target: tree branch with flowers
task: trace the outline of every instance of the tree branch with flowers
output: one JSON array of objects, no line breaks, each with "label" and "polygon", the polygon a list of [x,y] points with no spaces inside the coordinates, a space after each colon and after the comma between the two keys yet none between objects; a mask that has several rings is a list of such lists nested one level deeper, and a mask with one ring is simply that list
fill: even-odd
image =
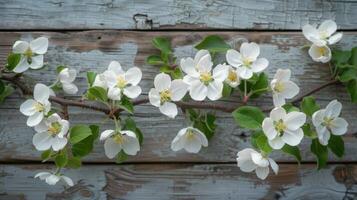
[{"label": "tree branch with flowers", "polygon": [[[42,162],[53,161],[57,168],[51,172],[40,172],[34,176],[52,185],[62,181],[72,187],[73,181],[62,173],[62,168],[79,168],[83,157],[90,153],[98,139],[104,143],[105,156],[119,163],[138,153],[144,140],[143,134],[132,117],[135,112],[135,106],[149,103],[158,109],[161,113],[169,118],[175,118],[181,109],[188,121],[188,126],[181,129],[171,143],[171,150],[176,151],[184,150],[190,153],[199,153],[202,147],[207,147],[216,130],[216,115],[210,110],[216,110],[230,113],[240,127],[250,130],[252,148],[243,149],[237,153],[237,165],[244,172],[255,172],[260,179],[264,179],[268,176],[270,167],[276,175],[279,170],[278,164],[268,155],[273,151],[280,150],[294,157],[299,163],[301,159],[299,145],[304,137],[311,140],[311,152],[316,155],[319,170],[326,165],[329,150],[338,157],[344,156],[344,143],[341,136],[347,132],[348,122],[340,117],[342,105],[338,100],[332,100],[325,108],[321,108],[311,95],[327,86],[343,83],[351,97],[351,102],[357,102],[357,47],[347,52],[330,47],[342,39],[342,33],[335,33],[337,29],[336,23],[327,19],[318,27],[307,25],[303,26],[303,34],[310,42],[308,53],[314,61],[324,63],[331,68],[331,80],[298,96],[300,89],[297,84],[290,80],[292,75],[290,69],[278,69],[269,84],[268,75],[264,71],[269,65],[268,59],[261,57],[259,45],[253,42],[243,42],[238,50],[233,48],[217,35],[208,36],[196,45],[197,52],[194,58],[182,58],[178,63],[168,39],[163,37],[155,37],[151,43],[161,52],[157,55],[150,55],[147,59],[147,63],[159,67],[160,73],[155,76],[153,86],[146,97],[140,97],[142,90],[139,84],[142,77],[141,69],[137,67],[123,68],[118,61],[112,61],[104,72],[87,72],[88,88],[81,99],[71,100],[57,95],[62,91],[67,94],[77,94],[79,88],[74,84],[77,74],[76,70],[63,66],[56,67],[57,78],[49,87],[39,82],[34,87],[29,86],[25,74],[26,70],[38,70],[44,67],[43,60],[48,47],[48,38],[40,37],[30,42],[16,41],[13,46],[13,51],[9,54],[6,66],[1,68],[0,79],[0,102],[18,88],[27,99],[20,107],[20,112],[28,117],[26,124],[36,131],[32,141],[36,149],[41,152]],[[84,125],[70,125],[69,107],[79,107],[101,112],[112,121],[113,129],[103,130],[96,124]],[[265,109],[249,105],[250,99],[255,99],[268,92],[272,94],[273,108]],[[241,96],[241,101],[234,104],[212,102],[236,93]],[[270,112],[269,117],[263,112]]]}]

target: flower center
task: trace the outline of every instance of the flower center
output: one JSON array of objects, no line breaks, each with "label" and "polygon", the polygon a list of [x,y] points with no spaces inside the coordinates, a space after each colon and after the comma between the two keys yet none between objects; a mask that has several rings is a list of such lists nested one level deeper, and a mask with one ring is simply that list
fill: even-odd
[{"label": "flower center", "polygon": [[43,112],[45,109],[44,105],[38,102],[36,102],[34,106],[35,110],[38,112]]},{"label": "flower center", "polygon": [[278,133],[279,136],[281,136],[286,128],[286,126],[281,118],[279,121],[275,122],[274,123],[275,128]]},{"label": "flower center", "polygon": [[117,75],[117,87],[123,89],[127,84],[127,82],[123,76],[119,75],[118,77]]},{"label": "flower center", "polygon": [[161,92],[160,93],[160,99],[161,103],[163,103],[171,100],[171,98],[172,94],[170,90],[166,89],[168,90],[165,90]]},{"label": "flower center", "polygon": [[318,47],[318,49],[317,49],[320,56],[326,56],[328,54],[328,50],[326,48],[322,47]]},{"label": "flower center", "polygon": [[332,125],[333,118],[325,117],[324,116],[322,125],[327,127],[331,127]]},{"label": "flower center", "polygon": [[284,84],[280,82],[277,82],[274,86],[274,91],[278,92],[282,92],[285,88]]},{"label": "flower center", "polygon": [[53,122],[55,123],[52,123],[48,129],[49,133],[53,136],[58,134],[61,130],[62,129],[62,125],[58,122]]},{"label": "flower center", "polygon": [[33,53],[31,49],[29,47],[25,52],[24,54],[27,58],[28,63],[32,64],[30,63],[32,63],[32,59]]},{"label": "flower center", "polygon": [[243,65],[246,67],[250,68],[251,65],[253,61],[251,59],[247,58],[243,58]]},{"label": "flower center", "polygon": [[202,82],[206,85],[207,85],[213,80],[212,76],[210,72],[203,72],[200,74],[200,78],[201,82]]},{"label": "flower center", "polygon": [[187,140],[193,140],[195,137],[195,135],[192,130],[188,130],[186,134],[186,135]]},{"label": "flower center", "polygon": [[122,133],[119,133],[113,136],[113,140],[118,144],[123,144],[125,140],[124,136],[123,138],[121,134]]},{"label": "flower center", "polygon": [[230,68],[228,75],[228,80],[232,82],[237,82],[238,81],[238,77],[234,70],[231,70]]}]

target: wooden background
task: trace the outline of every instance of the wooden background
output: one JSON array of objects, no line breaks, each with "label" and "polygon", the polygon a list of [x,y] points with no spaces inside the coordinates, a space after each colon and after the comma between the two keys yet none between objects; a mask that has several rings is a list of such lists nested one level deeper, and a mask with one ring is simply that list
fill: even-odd
[{"label": "wooden background", "polygon": [[[85,75],[87,70],[104,71],[111,60],[117,60],[127,67],[135,65],[143,70],[143,80],[141,84],[145,96],[153,84],[153,78],[159,69],[145,64],[145,58],[155,51],[151,44],[151,39],[156,36],[167,36],[172,40],[176,56],[180,58],[194,55],[195,51],[193,45],[206,36],[212,34],[219,34],[232,44],[243,38],[259,43],[261,47],[261,55],[269,59],[270,65],[267,71],[272,78],[277,68],[291,68],[293,77],[303,92],[329,80],[329,66],[314,63],[300,47],[307,43],[300,31],[302,25],[309,23],[319,23],[326,19],[334,19],[345,36],[338,46],[347,49],[357,44],[357,1],[265,0],[261,1],[253,0],[238,1],[234,0],[82,0],[0,0],[0,64],[4,64],[7,55],[11,50],[11,46],[16,40],[46,36],[50,38],[50,46],[44,60],[51,66],[41,71],[30,71],[25,74],[32,77],[34,82],[51,83],[55,78],[55,66],[61,63],[79,70],[79,77],[75,82],[80,88],[80,94],[85,90],[86,82]],[[148,104],[136,107],[135,117],[144,134],[144,144],[138,155],[129,159],[125,164],[117,165],[105,157],[102,143],[98,142],[93,153],[88,157],[80,170],[64,170],[77,184],[71,188],[65,188],[59,184],[54,187],[32,177],[36,172],[53,168],[53,164],[41,164],[38,153],[32,145],[33,130],[25,125],[26,118],[19,113],[19,105],[24,101],[18,93],[13,94],[0,108],[0,199],[196,199],[357,199],[357,142],[356,105],[351,104],[344,88],[340,86],[332,86],[319,92],[316,97],[320,104],[325,105],[332,99],[338,99],[344,106],[342,114],[350,124],[348,133],[344,138],[347,153],[341,160],[331,155],[327,169],[316,171],[313,155],[309,151],[310,142],[304,140],[301,145],[303,160],[302,165],[297,165],[292,158],[280,153],[274,153],[272,157],[279,162],[280,170],[277,176],[271,175],[264,181],[258,180],[254,174],[242,173],[236,165],[236,153],[249,145],[249,132],[238,128],[229,114],[217,112],[219,125],[215,136],[199,154],[189,154],[182,151],[172,152],[169,145],[179,129],[185,126],[185,121],[181,115],[174,120],[167,119],[155,108]],[[112,127],[102,114],[77,108],[70,108],[70,119],[72,124],[97,122],[102,125],[103,129]],[[264,108],[272,106],[271,96],[267,95],[257,101],[250,102]],[[220,101],[223,103],[234,103],[238,101],[238,96]]]}]

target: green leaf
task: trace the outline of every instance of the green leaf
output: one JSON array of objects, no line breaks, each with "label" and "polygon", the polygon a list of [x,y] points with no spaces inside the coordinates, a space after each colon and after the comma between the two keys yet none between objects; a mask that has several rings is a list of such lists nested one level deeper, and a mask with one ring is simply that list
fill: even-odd
[{"label": "green leaf", "polygon": [[288,113],[294,111],[300,112],[298,111],[300,111],[299,108],[294,106],[290,103],[287,103],[282,106],[286,111]]},{"label": "green leaf", "polygon": [[154,65],[161,65],[165,64],[165,63],[160,56],[156,55],[151,55],[147,57],[146,62],[147,64]]},{"label": "green leaf", "polygon": [[295,157],[299,164],[301,161],[301,156],[299,148],[296,146],[292,146],[285,144],[282,149],[282,151]]},{"label": "green leaf", "polygon": [[339,80],[342,82],[347,82],[352,80],[356,80],[357,78],[357,69],[355,68],[347,68],[347,69],[343,71],[339,77]]},{"label": "green leaf", "polygon": [[126,159],[127,161],[128,156],[122,149],[118,154],[116,158],[116,163],[119,164],[123,163]]},{"label": "green leaf", "polygon": [[352,48],[351,52],[351,56],[349,62],[351,64],[357,66],[357,47],[353,47],[355,48]]},{"label": "green leaf", "polygon": [[43,161],[41,162],[44,162],[49,159],[51,158],[52,150],[50,149],[47,150],[42,152],[41,154],[41,158]]},{"label": "green leaf", "polygon": [[313,114],[314,113],[320,109],[320,107],[316,102],[314,98],[315,97],[309,96],[308,97],[304,97],[302,102],[301,105],[301,110],[307,115],[311,117]]},{"label": "green leaf", "polygon": [[19,54],[10,53],[8,57],[7,58],[7,63],[6,68],[10,71],[11,71],[17,66],[21,59],[21,55]]},{"label": "green leaf", "polygon": [[136,135],[137,139],[138,138],[140,145],[142,144],[143,140],[143,135],[140,129],[138,127],[137,129],[136,123],[132,118],[128,117],[125,121],[125,123],[123,127],[123,130],[129,130],[133,131]]},{"label": "green leaf", "polygon": [[70,131],[70,136],[69,140],[71,143],[73,145],[83,140],[93,134],[92,133],[91,129],[87,126],[83,125],[75,125],[77,126],[73,126]]},{"label": "green leaf", "polygon": [[334,50],[332,52],[332,60],[331,58],[332,62],[333,62],[337,64],[343,63],[347,63],[349,60],[351,56],[351,51]]},{"label": "green leaf", "polygon": [[199,50],[204,49],[205,49],[212,53],[218,53],[222,52],[223,53],[227,51],[229,49],[231,49],[230,45],[225,42],[220,36],[215,35],[212,35],[205,37],[200,43],[195,46],[195,48]]},{"label": "green leaf", "polygon": [[62,70],[66,68],[65,66],[61,65],[57,67],[56,70],[57,74],[59,74]]},{"label": "green leaf", "polygon": [[63,168],[65,165],[66,167],[66,165],[68,161],[67,153],[65,149],[63,149],[55,158],[55,160],[54,160],[57,167]]},{"label": "green leaf", "polygon": [[121,100],[121,101],[118,102],[117,106],[131,114],[133,114],[134,110],[134,106],[130,100],[130,99],[124,96],[123,97]]},{"label": "green leaf", "polygon": [[253,130],[256,130],[261,128],[262,121],[264,120],[265,116],[264,114],[259,108],[251,106],[243,106],[232,112],[234,113],[232,113],[235,120],[241,127]]},{"label": "green leaf", "polygon": [[0,82],[0,96],[5,90],[5,84],[1,79]]},{"label": "green leaf", "polygon": [[268,76],[264,73],[260,73],[257,80],[256,81],[253,85],[249,86],[249,91],[253,93],[250,97],[251,98],[256,98],[258,97],[262,94],[266,92],[269,86]]},{"label": "green leaf", "polygon": [[167,55],[171,53],[171,46],[170,42],[167,38],[161,37],[156,37],[154,38],[153,38],[152,42],[153,46],[154,46],[158,49],[164,54]]},{"label": "green leaf", "polygon": [[183,76],[180,68],[178,67],[177,67],[173,70],[171,70],[170,74],[173,79],[181,79]]},{"label": "green leaf", "polygon": [[305,136],[313,139],[317,137],[317,136],[316,132],[311,129],[311,125],[309,124],[304,124],[302,127],[302,129],[304,133]]},{"label": "green leaf", "polygon": [[263,132],[264,131],[256,131],[258,132],[254,132],[251,138],[251,140],[252,146],[261,150],[266,153],[268,153],[272,152],[273,149],[270,146],[267,138]]},{"label": "green leaf", "polygon": [[187,109],[188,117],[193,123],[193,127],[198,129],[202,132],[204,133],[208,140],[210,140],[213,136],[215,132],[216,126],[215,122],[216,118],[216,116],[212,113],[201,113],[197,112],[193,109]]},{"label": "green leaf", "polygon": [[351,100],[353,103],[357,103],[357,80],[352,80],[348,82],[347,85],[347,90],[350,95]]},{"label": "green leaf", "polygon": [[87,77],[87,81],[89,86],[92,87],[94,82],[97,75],[95,72],[89,71],[86,73]]},{"label": "green leaf", "polygon": [[96,86],[89,88],[88,92],[97,99],[103,102],[106,102],[108,99],[107,95],[107,91],[103,88]]},{"label": "green leaf", "polygon": [[214,114],[210,113],[206,113],[205,118],[205,122],[206,126],[209,130],[210,132],[214,132],[216,128],[217,125],[215,124],[216,116]]},{"label": "green leaf", "polygon": [[328,143],[328,146],[333,153],[338,157],[341,158],[343,157],[345,148],[344,147],[344,142],[342,138],[342,136],[338,136],[331,134],[331,136]]},{"label": "green leaf", "polygon": [[317,159],[317,163],[318,169],[320,169],[326,166],[328,158],[328,151],[327,146],[324,146],[320,144],[317,138],[312,140],[311,146],[310,148],[312,153],[315,154],[315,155]]},{"label": "green leaf", "polygon": [[91,135],[87,137],[79,142],[73,145],[72,146],[72,152],[73,156],[78,157],[83,157],[87,155],[91,152],[92,152],[95,140],[99,137],[99,126],[95,125],[90,125],[89,127],[91,131]]},{"label": "green leaf", "polygon": [[5,99],[5,98],[9,96],[14,92],[14,88],[12,86],[8,85],[6,85],[4,90],[1,94],[0,92],[0,103],[2,103]]},{"label": "green leaf", "polygon": [[70,159],[69,157],[66,167],[76,169],[81,167],[81,161],[80,157],[71,157]]},{"label": "green leaf", "polygon": [[233,90],[234,89],[227,84],[228,83],[224,83],[223,88],[222,95],[223,97],[227,97],[231,96]]}]

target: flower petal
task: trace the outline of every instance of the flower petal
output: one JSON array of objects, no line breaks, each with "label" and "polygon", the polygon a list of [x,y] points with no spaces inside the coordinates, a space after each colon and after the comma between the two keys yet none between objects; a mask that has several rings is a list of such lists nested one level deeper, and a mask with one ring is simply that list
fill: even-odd
[{"label": "flower petal", "polygon": [[112,138],[109,138],[105,140],[104,147],[106,156],[110,159],[112,159],[120,152],[122,148],[120,144],[116,143]]},{"label": "flower petal", "polygon": [[337,135],[344,135],[347,131],[348,124],[346,120],[342,118],[338,117],[334,119],[331,123],[332,123],[331,130],[332,134]]},{"label": "flower petal", "polygon": [[245,42],[241,44],[240,51],[243,57],[246,58],[251,59],[249,60],[255,61],[257,57],[258,57],[260,53],[260,49],[259,45],[253,42],[249,43]]},{"label": "flower petal", "polygon": [[251,155],[252,161],[257,165],[260,167],[265,167],[269,166],[269,161],[260,154],[261,153],[256,152],[252,152]]},{"label": "flower petal", "polygon": [[320,123],[323,123],[324,119],[323,119],[325,116],[325,109],[320,109],[322,110],[319,110],[314,113],[313,112],[312,119],[313,125],[316,127],[322,124]]},{"label": "flower petal", "polygon": [[29,46],[29,43],[25,41],[16,41],[13,46],[13,53],[19,54],[23,54],[24,53],[28,50]]},{"label": "flower petal", "polygon": [[28,66],[32,69],[41,69],[39,68],[43,67],[43,62],[44,56],[42,55],[39,55],[32,57],[32,61],[30,65]]},{"label": "flower petal", "polygon": [[191,76],[193,76],[198,77],[199,75],[199,74],[196,69],[195,66],[196,66],[193,59],[191,58],[182,58],[180,62],[180,66],[183,71],[187,74]]},{"label": "flower petal", "polygon": [[229,49],[228,51],[227,49],[226,58],[227,62],[232,66],[237,68],[238,67],[242,65],[241,54],[237,51],[233,49]]},{"label": "flower petal", "polygon": [[34,177],[35,178],[40,178],[40,180],[44,180],[52,174],[48,172],[41,172],[37,173]]},{"label": "flower petal", "polygon": [[265,58],[258,58],[257,60],[252,63],[251,67],[253,72],[256,73],[260,72],[264,70],[268,67],[269,63],[269,61]]},{"label": "flower petal", "polygon": [[71,187],[74,185],[74,184],[71,178],[70,178],[66,176],[61,176],[61,178],[65,183]]},{"label": "flower petal", "polygon": [[284,124],[286,125],[289,130],[296,130],[300,128],[306,121],[306,114],[305,114],[301,112],[291,111],[293,112],[288,113],[283,120],[284,120]]},{"label": "flower petal", "polygon": [[331,51],[329,47],[327,46],[318,46],[314,44],[310,47],[310,48],[308,52],[310,56],[314,61],[319,62],[326,63],[330,61],[331,59]]},{"label": "flower petal", "polygon": [[30,44],[29,44],[32,51],[37,54],[45,54],[47,52],[48,46],[48,38],[44,37],[38,37],[40,38],[36,38],[36,39],[31,41]]},{"label": "flower petal", "polygon": [[136,85],[141,81],[142,75],[142,70],[141,72],[140,68],[136,67],[133,67],[128,70],[127,71],[125,74],[125,80],[129,83],[135,86]]},{"label": "flower petal", "polygon": [[316,129],[318,137],[320,144],[327,146],[325,145],[327,145],[331,135],[327,128],[324,126],[319,126],[317,127],[316,128]]},{"label": "flower petal", "polygon": [[242,79],[249,79],[253,76],[253,72],[252,70],[247,68],[248,67],[237,67],[237,72]]},{"label": "flower petal", "polygon": [[284,108],[280,107],[277,107],[273,109],[270,113],[270,118],[274,119],[272,120],[275,121],[279,121],[281,119],[285,118],[286,114],[286,112]]},{"label": "flower petal", "polygon": [[227,78],[228,74],[229,66],[224,64],[220,64],[216,66],[213,70],[213,79],[217,81],[222,82]]},{"label": "flower petal", "polygon": [[68,94],[76,94],[78,92],[78,88],[75,84],[71,83],[62,83],[62,87],[64,92]]},{"label": "flower petal", "polygon": [[108,94],[108,98],[112,99],[113,100],[121,100],[121,89],[120,89],[116,87],[111,87],[110,89],[109,87]]},{"label": "flower petal", "polygon": [[282,140],[286,143],[291,146],[297,146],[301,141],[304,135],[304,134],[301,128],[298,129],[293,131],[291,130],[286,130],[283,135],[282,138]]},{"label": "flower petal", "polygon": [[328,39],[328,44],[331,45],[332,45],[338,42],[342,39],[343,34],[341,33],[337,33],[335,34]]},{"label": "flower petal", "polygon": [[101,140],[105,140],[109,137],[113,135],[114,131],[115,130],[106,130],[102,132],[100,136],[100,140],[103,141]]},{"label": "flower petal", "polygon": [[159,107],[161,102],[160,98],[160,94],[159,93],[155,88],[151,88],[148,95],[150,103],[155,106],[158,107]]},{"label": "flower petal", "polygon": [[34,115],[36,112],[36,110],[34,106],[36,103],[36,101],[32,99],[29,99],[27,100],[23,103],[21,104],[20,108],[20,112],[25,115],[28,116]]},{"label": "flower petal", "polygon": [[171,84],[171,78],[168,74],[162,73],[161,73],[157,75],[156,76],[154,80],[154,84],[155,88],[156,89],[160,92],[164,90],[169,89]]},{"label": "flower petal", "polygon": [[278,174],[279,168],[279,166],[277,164],[273,159],[269,158],[268,158],[270,165],[272,169],[275,174]]},{"label": "flower petal", "polygon": [[274,74],[274,79],[277,79],[279,81],[289,81],[291,76],[291,70],[289,69],[278,69],[275,75]]},{"label": "flower petal", "polygon": [[187,152],[192,153],[198,153],[200,151],[201,147],[201,141],[195,134],[194,138],[190,139],[185,141],[185,145],[184,148]]},{"label": "flower petal", "polygon": [[328,117],[334,118],[339,116],[341,112],[342,108],[342,104],[338,101],[336,100],[334,100],[330,102],[327,106],[325,110],[325,115]]},{"label": "flower petal", "polygon": [[274,121],[270,118],[265,118],[262,123],[262,126],[264,134],[267,136],[268,140],[270,140],[274,139],[277,135],[278,134],[274,126]]},{"label": "flower petal", "polygon": [[125,138],[125,142],[122,144],[124,152],[129,155],[136,155],[137,153],[140,149],[140,145],[138,139],[136,137],[135,133],[134,133],[131,131],[122,131],[123,137]]},{"label": "flower petal", "polygon": [[262,180],[266,179],[267,175],[268,177],[269,171],[269,167],[257,167],[256,172],[257,177],[261,179]]},{"label": "flower petal", "polygon": [[45,132],[49,129],[48,128],[45,121],[47,120],[42,120],[39,124],[34,127],[34,128],[37,133]]},{"label": "flower petal", "polygon": [[38,151],[42,151],[47,150],[51,147],[52,136],[50,135],[46,132],[39,132],[41,133],[37,133],[34,135],[32,140],[33,144]]},{"label": "flower petal", "polygon": [[125,73],[122,68],[121,64],[117,61],[111,61],[108,67],[108,70],[114,72],[115,74],[113,75],[123,75]]},{"label": "flower petal", "polygon": [[208,50],[199,50],[196,54],[194,58],[194,66],[196,66],[202,57],[207,55],[211,56],[210,55]]},{"label": "flower petal", "polygon": [[322,22],[318,29],[319,32],[323,32],[327,34],[327,37],[331,36],[332,34],[336,32],[337,28],[337,26],[335,22],[331,20],[324,20],[326,21]]},{"label": "flower petal", "polygon": [[159,107],[160,112],[167,116],[171,118],[175,118],[175,117],[177,114],[178,113],[176,104],[169,102],[165,102],[164,104]]},{"label": "flower petal", "polygon": [[203,83],[199,81],[196,81],[191,84],[191,85],[189,93],[192,99],[196,100],[197,101],[201,101],[205,99],[207,95],[208,91],[208,88]]},{"label": "flower petal", "polygon": [[284,88],[282,92],[281,93],[285,98],[290,99],[297,95],[298,94],[300,90],[299,88],[294,82],[290,81],[287,81],[282,83],[284,86]]},{"label": "flower petal", "polygon": [[309,24],[305,25],[302,28],[303,35],[304,35],[306,39],[314,43],[315,41],[319,40],[319,34],[317,29],[313,26]]},{"label": "flower petal", "polygon": [[74,81],[76,77],[77,73],[76,70],[67,68],[66,68],[62,70],[61,71],[59,74],[59,78],[62,83],[70,83]]},{"label": "flower petal", "polygon": [[43,103],[49,99],[49,89],[46,85],[39,83],[35,85],[34,90],[34,99],[39,102],[42,103]]},{"label": "flower petal", "polygon": [[281,137],[276,137],[272,140],[268,140],[269,145],[274,149],[281,149],[285,144],[285,143],[282,139]]},{"label": "flower petal", "polygon": [[140,95],[142,91],[140,86],[134,85],[136,86],[131,86],[124,88],[124,92],[123,90],[124,95],[132,99],[136,98]]},{"label": "flower petal", "polygon": [[187,92],[189,85],[182,80],[178,79],[171,81],[171,83],[170,90],[172,94],[171,99],[173,101],[178,101],[182,99],[185,95]]},{"label": "flower petal", "polygon": [[46,181],[47,184],[51,185],[55,185],[60,179],[60,177],[53,174],[49,176],[48,176],[45,181]]},{"label": "flower petal", "polygon": [[274,107],[280,107],[284,105],[285,103],[286,105],[286,103],[285,99],[282,94],[274,92],[273,93],[273,101]]},{"label": "flower petal", "polygon": [[210,72],[212,70],[213,62],[211,61],[211,57],[208,53],[207,55],[203,56],[198,62],[196,66],[197,70],[201,72]]},{"label": "flower petal", "polygon": [[42,112],[37,112],[33,115],[29,116],[29,118],[27,120],[27,126],[32,127],[36,126],[37,125],[42,121],[43,117],[44,117]]},{"label": "flower petal", "polygon": [[56,151],[63,149],[66,146],[67,142],[67,138],[63,138],[56,137],[52,138],[52,148],[55,152]]},{"label": "flower petal", "polygon": [[19,62],[13,70],[16,73],[21,73],[27,70],[30,66],[30,64],[28,62],[26,57],[25,56],[21,56],[21,60]]},{"label": "flower petal", "polygon": [[171,144],[171,149],[174,151],[178,151],[182,149],[182,147],[183,149],[185,144],[185,140],[184,136],[187,130],[187,128],[182,128],[184,129],[181,129],[172,141]]},{"label": "flower petal", "polygon": [[207,95],[208,98],[213,101],[217,100],[222,97],[223,83],[219,81],[215,81],[217,80],[214,81],[210,83],[209,84],[207,88],[208,88]]}]

